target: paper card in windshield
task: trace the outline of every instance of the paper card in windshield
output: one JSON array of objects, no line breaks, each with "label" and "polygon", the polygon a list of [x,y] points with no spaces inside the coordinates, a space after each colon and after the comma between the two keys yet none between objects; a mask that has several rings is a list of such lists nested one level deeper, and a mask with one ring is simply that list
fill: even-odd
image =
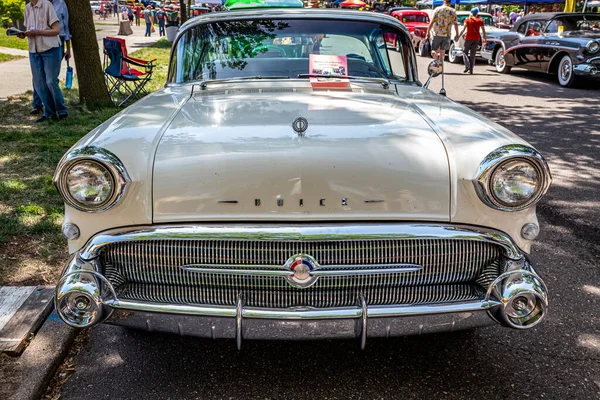
[{"label": "paper card in windshield", "polygon": [[348,69],[346,56],[323,55],[317,54],[309,54],[309,74],[314,75],[324,75],[321,77],[311,77],[310,82],[313,87],[343,89],[349,87],[349,80],[346,78]]}]

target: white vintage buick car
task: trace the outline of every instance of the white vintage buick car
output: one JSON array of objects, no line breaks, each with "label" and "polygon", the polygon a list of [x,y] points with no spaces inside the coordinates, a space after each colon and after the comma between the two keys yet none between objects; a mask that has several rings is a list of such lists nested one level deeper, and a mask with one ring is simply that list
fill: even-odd
[{"label": "white vintage buick car", "polygon": [[[55,304],[60,317],[70,326],[87,327],[103,322],[156,331],[211,338],[235,338],[238,348],[244,339],[311,339],[356,337],[364,348],[367,337],[384,337],[463,329],[494,323],[518,329],[532,328],[544,318],[548,308],[546,287],[527,256],[539,230],[535,207],[552,182],[547,162],[531,145],[502,127],[427,89],[418,79],[415,57],[407,31],[396,19],[377,13],[314,9],[257,9],[207,14],[189,21],[181,27],[172,50],[168,81],[164,88],[135,103],[82,138],[60,161],[53,180],[67,204],[63,228],[71,255],[57,286]],[[396,34],[402,43],[400,52],[385,47],[384,34]]]}]

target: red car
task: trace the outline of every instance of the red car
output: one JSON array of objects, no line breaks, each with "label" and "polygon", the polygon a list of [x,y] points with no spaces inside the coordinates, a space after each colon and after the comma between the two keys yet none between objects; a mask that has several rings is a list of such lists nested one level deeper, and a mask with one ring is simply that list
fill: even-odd
[{"label": "red car", "polygon": [[[427,26],[429,23],[429,16],[426,12],[418,10],[399,10],[392,12],[391,16],[396,18],[405,25],[412,37],[414,33],[414,28],[417,26]],[[390,44],[398,50],[398,46],[395,35],[390,34],[386,34],[385,37],[386,42]]]}]

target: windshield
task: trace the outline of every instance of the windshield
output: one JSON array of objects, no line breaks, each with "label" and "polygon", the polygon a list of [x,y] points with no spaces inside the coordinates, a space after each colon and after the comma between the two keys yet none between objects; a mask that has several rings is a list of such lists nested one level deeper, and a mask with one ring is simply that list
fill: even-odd
[{"label": "windshield", "polygon": [[426,15],[404,15],[400,17],[400,20],[404,23],[429,23],[429,17]]},{"label": "windshield", "polygon": [[[479,15],[479,16],[483,21],[485,26],[493,26],[496,24],[494,24],[492,16],[486,15]],[[469,17],[469,15],[460,15],[456,18],[458,18],[458,24],[463,26],[465,19]]]},{"label": "windshield", "polygon": [[[409,76],[406,61],[411,56],[410,45],[404,44],[405,36],[400,32],[376,23],[352,21],[305,19],[283,20],[263,20],[239,20],[209,23],[196,26],[185,32],[177,42],[170,65],[169,81],[179,83],[198,81],[252,77],[296,78],[308,74],[327,74],[344,76],[392,79],[404,79]],[[401,52],[387,49],[384,35],[398,34]],[[337,65],[330,70],[315,66],[313,61],[317,56],[321,65],[328,60]]]},{"label": "windshield", "polygon": [[552,20],[548,25],[546,29],[547,33],[555,33],[566,32],[581,31],[596,32],[600,33],[600,15],[588,15],[584,16],[578,15],[580,16],[573,16],[563,17],[559,19]]}]

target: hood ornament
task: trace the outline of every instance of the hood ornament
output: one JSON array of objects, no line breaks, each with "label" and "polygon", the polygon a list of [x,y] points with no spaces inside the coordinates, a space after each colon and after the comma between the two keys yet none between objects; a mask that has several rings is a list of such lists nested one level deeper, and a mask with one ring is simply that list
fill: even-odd
[{"label": "hood ornament", "polygon": [[305,135],[305,131],[307,130],[308,126],[308,122],[306,118],[302,117],[298,117],[293,121],[292,126],[294,130],[298,135],[300,137],[304,137]]}]

